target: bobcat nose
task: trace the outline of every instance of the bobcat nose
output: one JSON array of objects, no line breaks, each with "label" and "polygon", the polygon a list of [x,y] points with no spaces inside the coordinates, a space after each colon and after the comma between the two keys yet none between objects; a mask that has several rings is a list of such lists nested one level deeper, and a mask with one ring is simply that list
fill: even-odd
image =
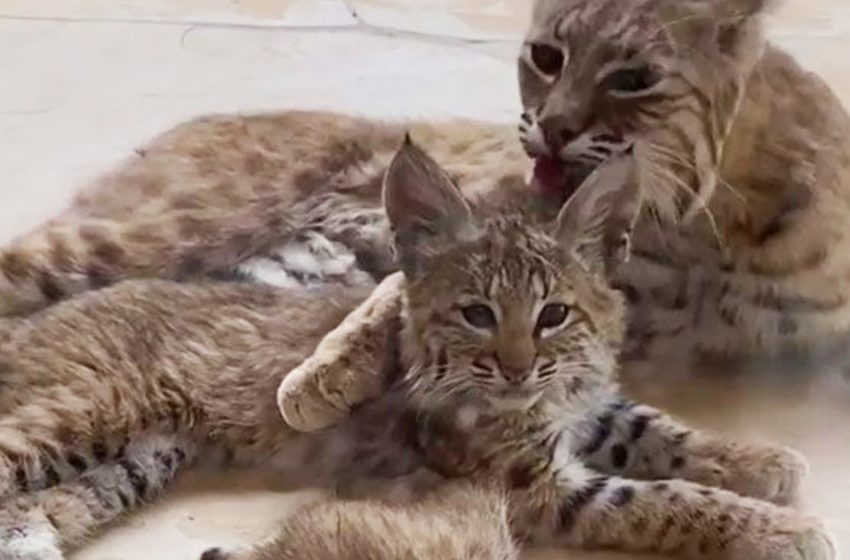
[{"label": "bobcat nose", "polygon": [[520,385],[528,379],[530,375],[530,368],[518,368],[501,366],[501,371],[503,376],[507,382],[513,385]]},{"label": "bobcat nose", "polygon": [[501,373],[507,382],[513,385],[518,385],[524,382],[530,377],[536,356],[536,350],[532,341],[528,343],[521,343],[517,342],[510,347],[498,352],[497,359]]},{"label": "bobcat nose", "polygon": [[553,155],[557,155],[563,147],[569,144],[579,136],[581,133],[566,120],[562,118],[555,117],[544,120],[541,124],[543,132],[543,136],[547,144]]}]

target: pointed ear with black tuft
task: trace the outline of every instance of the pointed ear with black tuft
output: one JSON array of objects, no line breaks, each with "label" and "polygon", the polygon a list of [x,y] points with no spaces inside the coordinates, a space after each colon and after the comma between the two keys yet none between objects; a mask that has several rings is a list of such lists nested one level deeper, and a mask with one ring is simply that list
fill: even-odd
[{"label": "pointed ear with black tuft", "polygon": [[634,155],[628,154],[614,157],[591,174],[564,205],[556,221],[556,236],[564,247],[595,272],[609,276],[619,265],[628,260],[631,234],[640,212],[642,200],[641,190]]},{"label": "pointed ear with black tuft", "polygon": [[409,276],[415,274],[426,260],[447,250],[456,243],[470,238],[473,228],[470,208],[449,176],[433,159],[413,142],[408,134],[391,162],[385,177],[383,195],[384,206],[393,232],[402,270]]}]

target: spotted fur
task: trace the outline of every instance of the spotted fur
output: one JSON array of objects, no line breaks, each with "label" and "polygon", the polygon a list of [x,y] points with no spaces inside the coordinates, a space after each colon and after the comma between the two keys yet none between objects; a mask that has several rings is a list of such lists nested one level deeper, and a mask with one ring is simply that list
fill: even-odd
[{"label": "spotted fur", "polygon": [[[161,280],[131,281],[72,299],[23,321],[3,346],[2,362],[4,389],[0,396],[0,557],[12,560],[58,558],[113,520],[161,494],[178,474],[196,463],[274,467],[295,483],[333,487],[352,493],[382,479],[400,477],[406,507],[352,504],[314,510],[285,528],[285,538],[247,554],[257,559],[298,546],[303,558],[317,557],[344,540],[368,557],[385,558],[413,549],[421,558],[512,558],[516,550],[510,539],[554,545],[666,551],[685,549],[708,555],[726,549],[733,558],[767,560],[786,550],[797,550],[795,560],[832,560],[832,544],[817,521],[795,511],[680,479],[658,485],[647,480],[672,476],[701,479],[699,450],[719,444],[702,434],[684,437],[656,412],[616,400],[616,356],[625,329],[623,298],[606,284],[599,220],[614,208],[630,165],[624,158],[597,174],[550,225],[471,209],[432,158],[408,141],[390,165],[383,199],[405,271],[405,298],[399,355],[388,356],[386,374],[396,379],[392,389],[332,429],[318,434],[300,434],[282,425],[274,393],[280,378],[308,356],[320,338],[366,297],[368,287],[287,290],[242,283],[174,283]],[[667,435],[674,461],[643,462],[634,442]],[[738,484],[763,474],[759,464],[706,482],[758,493],[764,489]],[[457,519],[461,503],[465,518],[489,523],[493,542],[472,538]],[[470,307],[486,305],[496,320],[483,324]],[[411,544],[408,538],[434,527],[446,533]],[[429,498],[427,492],[447,479],[462,479]],[[781,465],[796,464],[796,455],[776,449]],[[350,515],[351,525],[340,528],[337,520]],[[422,503],[408,503],[425,491]],[[611,464],[600,459],[610,449]]]},{"label": "spotted fur", "polygon": [[492,188],[491,173],[505,177],[503,184],[520,184],[526,161],[509,129],[464,121],[434,125],[423,123],[383,123],[328,113],[288,112],[266,115],[205,117],[179,126],[157,138],[117,168],[86,188],[69,210],[41,228],[19,238],[0,251],[0,315],[23,315],[82,291],[100,288],[124,279],[150,277],[183,280],[211,277],[245,278],[282,286],[331,283],[363,284],[366,274],[379,279],[397,268],[390,250],[387,222],[381,208],[381,183],[388,163],[407,129],[436,153],[473,198]]},{"label": "spotted fur", "polygon": [[557,194],[567,197],[582,175],[609,156],[632,146],[640,152],[646,205],[634,237],[634,259],[622,269],[621,285],[630,292],[633,313],[632,358],[751,358],[763,360],[791,355],[816,359],[844,357],[841,347],[850,327],[847,251],[833,250],[846,244],[847,202],[850,177],[850,118],[827,86],[763,39],[762,16],[771,2],[750,0],[635,0],[538,0],[519,61],[521,93],[526,113],[520,126],[526,151],[538,160],[538,182],[551,183],[552,159],[560,163]]}]

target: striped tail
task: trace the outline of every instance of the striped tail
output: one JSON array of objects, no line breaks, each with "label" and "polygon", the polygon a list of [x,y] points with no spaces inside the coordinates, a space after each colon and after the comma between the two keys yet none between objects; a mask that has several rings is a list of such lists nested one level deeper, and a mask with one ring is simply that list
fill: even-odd
[{"label": "striped tail", "polygon": [[0,505],[0,557],[4,560],[60,560],[64,551],[77,547],[92,533],[124,514],[157,497],[193,458],[194,449],[191,444],[172,437],[152,437],[130,444],[121,459],[98,466],[70,482],[63,483],[44,490],[15,497]]}]

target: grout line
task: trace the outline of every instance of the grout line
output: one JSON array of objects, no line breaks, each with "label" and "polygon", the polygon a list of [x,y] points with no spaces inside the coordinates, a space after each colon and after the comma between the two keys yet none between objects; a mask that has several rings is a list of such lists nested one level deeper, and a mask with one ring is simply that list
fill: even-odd
[{"label": "grout line", "polygon": [[157,19],[110,18],[63,16],[32,16],[4,15],[0,14],[0,21],[41,22],[64,23],[84,23],[109,25],[122,24],[136,24],[150,26],[186,26],[231,29],[282,30],[303,31],[331,31],[335,30],[348,31],[356,28],[356,24],[320,25],[291,25],[224,22],[205,20],[181,19],[183,20]]},{"label": "grout line", "polygon": [[154,26],[158,25],[169,26],[184,26],[194,29],[198,28],[256,30],[283,30],[291,32],[362,32],[384,37],[413,40],[428,43],[459,46],[468,45],[505,45],[515,43],[518,39],[502,39],[468,38],[376,26],[363,19],[348,2],[342,1],[354,20],[354,24],[324,25],[293,25],[220,22],[188,19],[184,20],[81,17],[0,15],[0,21],[72,23],[85,23],[110,25],[121,24],[134,24]]},{"label": "grout line", "polygon": [[473,45],[490,44],[507,44],[515,41],[511,39],[491,39],[462,37],[440,34],[420,32],[409,30],[379,26],[371,23],[362,16],[351,2],[351,0],[340,0],[341,4],[346,8],[351,16],[355,21],[357,25],[369,32],[381,35],[399,38],[407,38]]}]

